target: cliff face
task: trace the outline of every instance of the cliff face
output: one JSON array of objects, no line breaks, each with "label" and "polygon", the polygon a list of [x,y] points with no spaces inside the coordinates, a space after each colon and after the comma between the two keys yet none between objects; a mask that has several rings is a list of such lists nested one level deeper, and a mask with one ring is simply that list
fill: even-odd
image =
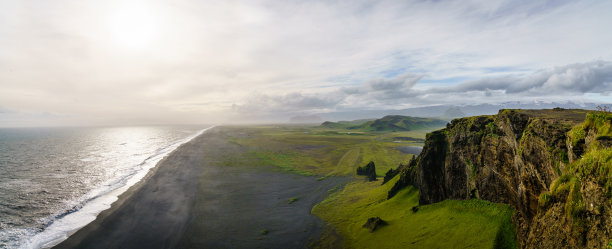
[{"label": "cliff face", "polygon": [[[472,117],[453,120],[446,128],[428,134],[423,150],[417,159],[402,169],[400,180],[394,188],[396,190],[407,185],[413,185],[420,189],[420,204],[429,204],[448,199],[459,199],[480,198],[489,201],[510,204],[517,210],[515,221],[517,228],[517,236],[522,247],[582,247],[586,246],[605,247],[609,240],[608,221],[591,222],[587,216],[596,212],[579,213],[579,218],[569,215],[565,204],[570,198],[566,195],[549,195],[551,183],[565,174],[575,174],[577,162],[590,147],[605,148],[609,145],[609,136],[601,135],[602,131],[579,125],[585,120],[586,110],[555,110],[501,110],[497,115]],[[603,203],[606,191],[602,190],[599,179],[591,180],[587,177],[581,177],[578,182],[583,182],[573,196],[580,195],[595,199],[597,214],[604,218],[603,213],[609,210],[610,202]],[[590,228],[593,224],[606,225],[602,228]],[[609,165],[609,161],[603,160],[602,164]],[[582,131],[575,131],[579,126]],[[578,134],[575,138],[570,134]],[[597,146],[591,146],[596,141]]]}]

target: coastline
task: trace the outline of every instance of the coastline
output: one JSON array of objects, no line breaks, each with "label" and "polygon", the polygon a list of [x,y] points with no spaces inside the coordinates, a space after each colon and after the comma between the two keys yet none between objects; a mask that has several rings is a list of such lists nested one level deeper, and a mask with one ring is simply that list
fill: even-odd
[{"label": "coastline", "polygon": [[[58,182],[50,186],[49,192],[45,189],[42,193],[59,193],[57,196],[31,196],[41,203],[49,203],[44,200],[66,200],[66,207],[54,209],[50,207],[52,212],[39,219],[40,225],[35,229],[9,229],[4,235],[9,234],[8,240],[2,239],[1,247],[32,249],[37,248],[49,248],[63,241],[70,235],[94,221],[100,213],[110,208],[119,197],[134,185],[138,184],[161,161],[180,146],[194,139],[213,127],[204,128],[200,127],[164,127],[141,130],[135,130],[134,139],[120,141],[109,140],[105,152],[98,147],[99,140],[114,133],[130,130],[130,127],[110,128],[84,128],[84,132],[62,132],[57,136],[51,136],[55,139],[71,138],[67,144],[68,148],[71,143],[83,146],[83,150],[79,147],[70,147],[75,152],[62,158],[65,162],[59,164],[55,161],[43,162],[49,164],[51,168],[43,167],[50,172],[68,171],[78,174]],[[90,180],[88,175],[79,175],[75,167],[89,167],[91,164],[100,169],[119,170],[96,184],[91,184],[86,188],[74,187],[72,183]],[[57,198],[62,194],[67,195],[76,190],[86,190],[67,198]],[[134,147],[125,146],[127,141],[138,146]],[[164,137],[154,138],[156,134]],[[93,138],[89,134],[96,134]],[[45,145],[44,141],[39,144]],[[99,178],[93,177],[94,181]]]},{"label": "coastline", "polygon": [[[227,167],[218,164],[226,157],[240,155],[245,149],[226,140],[233,130],[225,127],[216,127],[183,144],[158,163],[144,178],[125,192],[106,210],[99,214],[94,221],[74,233],[53,248],[161,248],[194,247],[236,248],[305,247],[320,236],[324,226],[323,222],[310,213],[311,208],[326,196],[328,190],[343,182],[345,178],[330,178],[319,182],[315,177],[297,175],[268,168],[245,166]],[[291,198],[297,198],[294,204],[286,201]]]},{"label": "coastline", "polygon": [[199,132],[190,139],[176,148],[157,163],[154,167],[150,168],[146,174],[135,183],[128,187],[124,192],[117,196],[117,200],[112,203],[110,207],[99,213],[93,221],[67,235],[67,238],[57,243],[44,247],[45,248],[73,248],[89,238],[87,237],[93,237],[96,231],[97,231],[106,224],[106,220],[121,209],[124,205],[132,196],[143,188],[156,174],[164,163],[171,158],[174,153],[181,150],[186,145],[192,143],[200,138],[208,131],[214,129],[214,125]]}]

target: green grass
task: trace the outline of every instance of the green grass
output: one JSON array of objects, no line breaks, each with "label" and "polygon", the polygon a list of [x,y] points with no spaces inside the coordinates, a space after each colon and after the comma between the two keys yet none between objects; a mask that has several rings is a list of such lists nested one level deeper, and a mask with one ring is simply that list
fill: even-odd
[{"label": "green grass", "polygon": [[[449,247],[492,248],[516,248],[514,228],[510,218],[513,212],[508,206],[474,199],[465,201],[449,200],[430,205],[420,206],[418,212],[413,212],[411,208],[418,205],[418,191],[411,187],[401,190],[394,198],[387,200],[387,193],[399,178],[397,175],[390,183],[381,186],[380,181],[368,182],[356,180],[343,187],[339,185],[328,191],[330,197],[313,208],[312,212],[331,224],[343,237],[347,248],[445,248]],[[322,180],[329,176],[342,175],[354,175],[357,167],[366,165],[370,160],[375,163],[378,176],[382,176],[391,168],[396,168],[399,163],[407,163],[413,155],[401,153],[396,147],[422,145],[418,140],[410,141],[405,140],[397,141],[397,137],[425,138],[427,130],[392,132],[349,132],[336,129],[301,126],[261,126],[257,127],[236,127],[231,142],[247,151],[240,157],[226,158],[222,165],[232,166],[247,164],[257,167],[264,166],[273,166],[279,170],[308,175],[315,175]],[[369,217],[380,217],[389,224],[371,233],[362,227]],[[299,200],[295,197],[287,200],[289,204]]]},{"label": "green grass", "polygon": [[[568,134],[571,140],[573,146],[577,146],[585,141],[587,131],[592,130],[596,132],[595,138],[604,137],[608,137],[612,136],[612,114],[607,112],[590,112],[586,114],[586,118],[583,124],[577,125],[572,128]],[[601,147],[595,144],[590,146],[594,149]]]},{"label": "green grass", "polygon": [[587,114],[584,124],[584,128],[592,128],[596,129],[599,136],[612,136],[612,113],[606,112],[591,112]]},{"label": "green grass", "polygon": [[[596,139],[592,141],[587,150],[579,159],[571,163],[567,169],[568,174],[572,174],[579,179],[577,186],[579,189],[579,184],[582,179],[592,179],[599,183],[606,191],[606,195],[612,200],[612,147],[603,148]],[[586,136],[587,131],[591,132],[595,131],[595,138],[607,136],[608,137],[612,135],[611,125],[612,123],[612,114],[605,112],[591,112],[586,115],[585,123],[573,127],[568,133],[573,145],[578,144],[579,141],[584,141]],[[566,211],[575,214],[584,205],[579,195],[579,191],[576,189],[574,196],[569,196]],[[554,186],[555,182],[551,186],[551,191]],[[568,191],[572,192],[573,188]]]},{"label": "green grass", "polygon": [[396,147],[407,146],[423,145],[415,142],[394,142],[394,137],[407,136],[421,138],[425,136],[426,131],[394,132],[361,132],[358,136],[336,129],[302,126],[280,126],[276,127],[264,126],[257,127],[235,127],[243,136],[232,137],[232,142],[248,149],[245,158],[228,158],[223,165],[228,166],[243,164],[249,164],[255,166],[273,166],[282,170],[305,175],[332,176],[353,175],[357,167],[365,165],[369,161],[375,161],[377,175],[382,176],[388,169],[397,167],[400,163],[406,163],[413,155],[401,153]]},{"label": "green grass", "polygon": [[[386,200],[388,190],[400,178],[396,176],[390,183],[382,186],[377,182],[354,181],[313,208],[313,213],[334,226],[344,238],[346,248],[517,248],[514,232],[514,226],[511,221],[512,209],[508,206],[475,199],[463,201],[449,200],[429,205],[420,206],[417,212],[412,212],[411,207],[418,206],[418,191],[412,187],[405,188],[390,200]],[[369,217],[380,217],[389,224],[371,233],[362,227]]]},{"label": "green grass", "polygon": [[586,136],[585,132],[584,127],[583,125],[579,125],[574,127],[568,132],[568,136],[569,136],[571,140],[572,146],[578,146],[580,142],[584,142],[584,140]]}]

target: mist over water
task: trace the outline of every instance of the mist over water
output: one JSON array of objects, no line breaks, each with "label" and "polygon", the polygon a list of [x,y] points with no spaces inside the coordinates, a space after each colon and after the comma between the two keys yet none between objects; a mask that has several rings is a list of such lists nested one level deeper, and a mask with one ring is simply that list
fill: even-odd
[{"label": "mist over water", "polygon": [[47,245],[51,242],[65,238],[66,233],[82,226],[94,219],[96,214],[105,209],[114,201],[119,194],[137,181],[162,158],[181,144],[201,133],[206,126],[187,126],[165,127],[154,127],[67,128],[22,128],[0,129],[0,248],[36,248]]}]

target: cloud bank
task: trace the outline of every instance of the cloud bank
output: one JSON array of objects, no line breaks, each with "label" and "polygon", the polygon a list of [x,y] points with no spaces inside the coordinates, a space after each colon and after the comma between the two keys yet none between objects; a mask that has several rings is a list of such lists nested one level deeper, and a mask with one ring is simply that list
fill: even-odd
[{"label": "cloud bank", "polygon": [[612,2],[591,0],[581,1],[516,1],[504,0],[482,1],[277,1],[265,0],[247,1],[143,0],[79,1],[72,0],[42,1],[38,0],[0,1],[0,107],[16,112],[31,113],[53,113],[70,118],[70,124],[122,124],[232,122],[249,121],[276,113],[280,116],[293,112],[329,111],[339,109],[400,108],[448,103],[459,104],[541,98],[556,100],[593,100],[610,102],[610,70],[612,34],[608,29],[612,23]]},{"label": "cloud bank", "polygon": [[[367,109],[397,109],[435,104],[464,104],[499,103],[512,100],[527,101],[551,101],[584,100],[580,97],[590,93],[609,96],[612,91],[612,62],[606,61],[594,61],[585,63],[578,63],[541,70],[529,74],[500,76],[462,82],[454,85],[439,87],[417,88],[419,82],[425,75],[404,74],[396,77],[375,79],[364,82],[357,86],[340,88],[339,90],[315,93],[307,95],[297,92],[281,96],[260,96],[248,100],[244,106],[235,106],[238,111],[255,111],[246,107],[256,107],[274,113],[289,113],[297,111],[324,112],[328,110]],[[612,103],[611,98],[605,103]]]}]

